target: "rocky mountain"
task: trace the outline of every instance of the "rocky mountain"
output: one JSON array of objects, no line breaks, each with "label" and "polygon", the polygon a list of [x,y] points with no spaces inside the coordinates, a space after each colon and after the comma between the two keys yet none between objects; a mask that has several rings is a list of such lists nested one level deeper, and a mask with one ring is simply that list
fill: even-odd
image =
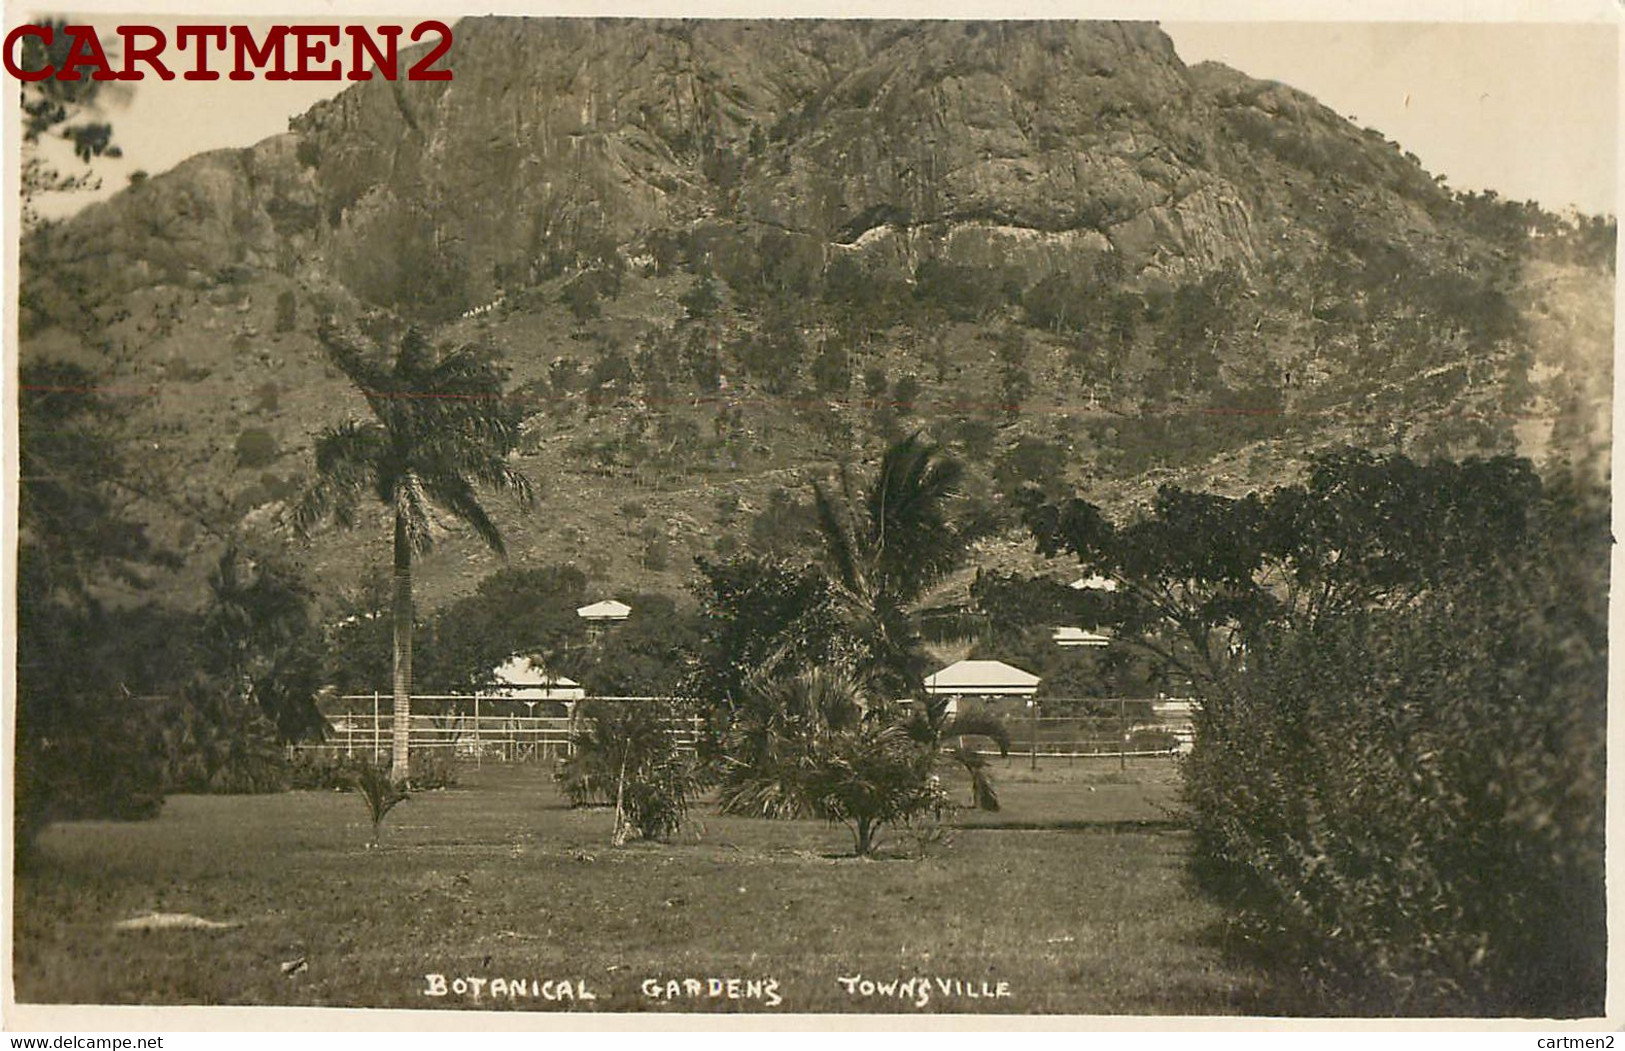
[{"label": "rocky mountain", "polygon": [[[1145,23],[670,22],[488,18],[457,24],[450,82],[358,83],[256,147],[201,155],[31,237],[24,247],[20,323],[24,359],[67,358],[88,365],[128,402],[124,439],[166,494],[147,508],[166,542],[202,556],[213,541],[193,524],[197,507],[219,528],[256,532],[301,554],[325,583],[347,581],[387,558],[383,526],[296,542],[279,516],[310,470],[312,436],[362,408],[314,338],[317,317],[383,311],[444,341],[486,344],[510,366],[517,394],[534,406],[521,463],[544,495],[537,513],[492,503],[517,563],[578,562],[603,590],[681,590],[695,554],[796,548],[805,481],[840,460],[872,457],[889,436],[922,427],[973,465],[973,512],[1008,522],[1008,495],[1023,483],[1080,488],[1123,505],[1170,479],[1240,490],[1281,480],[1321,446],[1348,441],[1427,456],[1517,451],[1607,471],[1614,225],[1451,191],[1381,133],[1356,127],[1300,92],[1210,64],[1186,68],[1161,30]],[[446,552],[423,564],[429,602],[468,590],[494,563],[451,527]],[[1008,566],[1032,557],[1015,529],[985,545],[983,562]]]}]

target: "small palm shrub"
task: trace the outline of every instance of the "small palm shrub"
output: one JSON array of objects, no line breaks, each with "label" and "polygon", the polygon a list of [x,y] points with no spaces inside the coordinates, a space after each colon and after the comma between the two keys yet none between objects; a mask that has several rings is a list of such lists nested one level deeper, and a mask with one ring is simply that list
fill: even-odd
[{"label": "small palm shrub", "polygon": [[369,761],[364,761],[359,764],[352,783],[366,805],[371,823],[371,837],[369,845],[375,847],[379,844],[382,825],[389,812],[397,805],[408,798],[408,794],[403,787],[393,781],[387,768]]},{"label": "small palm shrub", "polygon": [[816,670],[758,685],[746,697],[723,743],[720,807],[728,813],[768,817],[814,816],[849,827],[857,857],[872,856],[883,830],[939,817],[953,809],[936,770],[945,754],[928,721],[901,718],[896,710],[872,703],[855,679],[838,671]]},{"label": "small palm shrub", "polygon": [[686,816],[690,799],[703,788],[703,779],[695,762],[677,749],[665,708],[653,702],[599,702],[585,705],[582,728],[572,735],[572,754],[560,762],[556,778],[573,806],[612,805],[617,809],[613,842],[622,843],[632,830],[645,839],[667,838],[677,832]]}]

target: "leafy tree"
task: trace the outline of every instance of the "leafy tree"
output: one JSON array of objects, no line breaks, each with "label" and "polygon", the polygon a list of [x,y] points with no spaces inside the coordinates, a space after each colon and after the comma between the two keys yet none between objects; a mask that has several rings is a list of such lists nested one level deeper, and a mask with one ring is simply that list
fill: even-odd
[{"label": "leafy tree", "polygon": [[810,567],[747,554],[720,561],[695,559],[699,576],[694,588],[699,604],[700,638],[699,661],[683,692],[709,707],[732,708],[750,677],[760,671],[770,674],[795,666],[826,663],[838,654],[838,620],[825,576]]},{"label": "leafy tree", "polygon": [[280,455],[280,449],[274,436],[263,428],[254,427],[245,429],[239,434],[234,446],[237,462],[240,467],[254,469],[265,467],[275,462]]},{"label": "leafy tree", "polygon": [[514,491],[528,504],[531,486],[507,459],[518,442],[522,411],[502,397],[503,372],[466,347],[438,355],[415,329],[407,329],[389,361],[324,321],[318,333],[330,357],[360,391],[373,415],[371,420],[351,420],[320,434],[315,445],[317,478],[298,508],[297,519],[303,529],[329,517],[348,527],[354,523],[358,500],[367,493],[384,505],[393,518],[394,584],[392,615],[394,641],[392,770],[397,781],[408,777],[412,673],[412,562],[432,548],[431,513],[438,506],[469,525],[492,550],[505,551],[500,532],[479,501],[475,485]]},{"label": "leafy tree", "polygon": [[763,322],[756,334],[741,340],[736,349],[738,358],[745,372],[760,382],[770,394],[784,394],[789,391],[799,371],[805,352],[804,341],[793,312],[775,305],[767,309]]},{"label": "leafy tree", "polygon": [[[95,119],[107,82],[84,75],[73,81],[53,76],[35,81],[19,81],[22,115],[23,144],[21,169],[22,219],[24,230],[40,226],[41,218],[33,203],[40,194],[74,192],[99,188],[100,180],[88,166],[98,157],[115,158],[122,156],[121,148],[114,143],[111,123]],[[70,56],[75,38],[64,32],[68,20],[48,19],[35,23],[51,32],[50,44],[33,35],[23,37],[17,60],[21,70],[39,70],[49,66],[61,68]],[[72,145],[75,156],[88,167],[81,173],[63,173],[41,154],[40,141],[53,131]]]},{"label": "leafy tree", "polygon": [[1309,624],[1330,613],[1372,605],[1402,606],[1461,570],[1528,544],[1540,483],[1527,462],[1507,458],[1421,465],[1404,456],[1345,451],[1318,456],[1305,486],[1287,486],[1237,499],[1162,487],[1147,515],[1119,527],[1088,501],[1030,502],[1026,516],[1043,553],[1072,552],[1086,570],[1105,575],[1120,585],[1114,609],[1120,631],[1199,682],[1221,691],[1248,636],[1269,623],[1284,619]]},{"label": "leafy tree", "polygon": [[1271,496],[1261,526],[1279,601],[1297,619],[1311,623],[1330,614],[1372,605],[1402,606],[1461,571],[1483,568],[1537,541],[1544,486],[1529,462],[1511,457],[1419,464],[1402,455],[1381,456],[1353,449],[1318,456],[1304,485],[1278,488]]},{"label": "leafy tree", "polygon": [[[190,639],[191,624],[162,609],[136,610],[128,618],[102,601],[112,588],[142,589],[153,569],[175,563],[173,556],[154,545],[131,511],[128,491],[120,487],[126,461],[114,436],[121,407],[98,392],[95,377],[78,366],[57,362],[26,362],[20,369],[17,514],[15,832],[19,859],[26,861],[38,832],[53,820],[68,817],[147,817],[163,804],[163,767],[152,710],[133,696],[157,686],[173,652],[168,645]],[[156,637],[142,635],[141,626],[162,629]]]},{"label": "leafy tree", "polygon": [[1464,566],[1406,604],[1330,610],[1315,620],[1272,624],[1254,635],[1231,697],[1198,713],[1198,745],[1185,770],[1185,794],[1196,832],[1196,871],[1204,887],[1230,906],[1237,935],[1276,966],[1304,976],[1326,1010],[1338,1013],[1573,1016],[1601,1011],[1606,967],[1604,876],[1607,514],[1605,500],[1576,503],[1557,493],[1543,508],[1539,542]]},{"label": "leafy tree", "polygon": [[324,631],[325,657],[322,680],[332,685],[341,693],[372,692],[388,681],[391,674],[392,634],[390,615],[393,582],[388,567],[370,566],[357,583],[340,591],[335,604],[334,615]]},{"label": "leafy tree", "polygon": [[702,274],[693,286],[679,298],[680,304],[684,307],[687,318],[691,320],[702,320],[714,317],[721,305],[721,298],[718,292],[715,281],[710,274]]},{"label": "leafy tree", "polygon": [[244,687],[218,675],[198,674],[175,690],[175,696],[153,700],[164,763],[164,784],[167,791],[197,793],[250,794],[286,790],[289,774],[286,753],[277,740],[277,729]]},{"label": "leafy tree", "polygon": [[209,576],[211,601],[202,618],[202,647],[209,668],[239,693],[244,701],[255,704],[273,724],[278,740],[292,741],[321,736],[325,723],[313,700],[322,683],[318,642],[308,611],[310,595],[282,568],[265,559],[251,560],[234,545],[228,545]]},{"label": "leafy tree", "polygon": [[472,595],[449,604],[435,615],[424,648],[428,669],[420,681],[428,689],[452,691],[474,689],[487,685],[492,669],[517,653],[538,658],[548,667],[573,676],[580,649],[585,647],[585,626],[574,610],[586,603],[587,581],[584,572],[570,565],[527,568],[504,568],[483,578]]},{"label": "leafy tree", "polygon": [[567,307],[578,322],[584,322],[598,318],[602,313],[600,300],[613,292],[618,280],[605,271],[589,270],[568,281],[561,290],[559,297],[560,302]]},{"label": "leafy tree", "polygon": [[1421,465],[1399,455],[1341,452],[1318,457],[1305,483],[1235,500],[1165,488],[1147,516],[1117,527],[1084,501],[1035,507],[1028,516],[1044,551],[1072,550],[1087,568],[1119,582],[1113,613],[1146,645],[1188,670],[1201,696],[1196,749],[1185,769],[1186,800],[1197,829],[1196,867],[1203,884],[1233,909],[1242,940],[1308,978],[1332,1009],[1388,1013],[1586,1014],[1601,1003],[1603,943],[1586,929],[1601,930],[1602,716],[1605,709],[1606,504],[1563,481],[1548,488],[1525,462],[1507,458]]},{"label": "leafy tree", "polygon": [[832,340],[823,344],[811,367],[811,375],[819,392],[827,394],[845,394],[850,388],[852,381],[850,357],[845,347],[838,342]]},{"label": "leafy tree", "polygon": [[1001,279],[1001,273],[994,268],[958,265],[933,258],[922,262],[915,270],[915,298],[921,303],[941,311],[952,320],[967,322],[980,321],[995,311],[1011,298],[1012,292]]},{"label": "leafy tree", "polygon": [[626,621],[604,635],[593,649],[591,665],[581,672],[581,681],[590,694],[604,696],[672,696],[678,693],[700,639],[701,626],[695,613],[680,609],[669,596],[644,593],[626,597],[633,610]]},{"label": "leafy tree", "polygon": [[1172,390],[1179,391],[1211,389],[1217,379],[1222,350],[1237,324],[1240,305],[1246,282],[1234,268],[1228,267],[1204,276],[1201,280],[1180,285],[1173,294],[1157,344]]}]

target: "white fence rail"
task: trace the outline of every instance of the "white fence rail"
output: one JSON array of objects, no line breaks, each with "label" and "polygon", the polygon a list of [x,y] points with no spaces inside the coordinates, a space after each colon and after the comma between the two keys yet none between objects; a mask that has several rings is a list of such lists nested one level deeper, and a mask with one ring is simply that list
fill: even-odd
[{"label": "white fence rail", "polygon": [[[565,707],[561,702],[530,702],[506,698],[469,695],[414,695],[409,739],[411,750],[435,752],[462,760],[520,761],[568,756],[573,735],[580,727],[580,720],[573,707],[568,715],[533,715],[537,708]],[[330,728],[324,742],[290,745],[293,751],[319,751],[331,754],[388,758],[395,728],[391,697],[383,694],[347,695],[322,707]],[[702,725],[697,717],[672,717],[668,721],[680,747],[692,748]],[[638,697],[604,697],[592,701],[645,701],[670,699]]]},{"label": "white fence rail", "polygon": [[[580,728],[579,707],[552,701],[531,702],[480,695],[414,695],[410,743],[412,750],[434,752],[461,760],[525,761],[563,757],[570,753],[572,736]],[[1012,756],[1055,759],[1152,757],[1188,752],[1193,735],[1188,703],[1123,699],[1066,703],[1083,706],[1077,714],[1037,715],[1012,711],[1003,716],[1011,737]],[[293,750],[387,758],[395,729],[391,698],[385,694],[347,695],[323,706],[331,728],[324,742],[289,746]],[[680,747],[692,748],[703,730],[699,717],[675,716],[667,719]],[[671,698],[637,697],[593,697],[591,702],[648,701],[671,703]],[[1064,702],[1049,700],[1042,705],[1052,711]],[[536,709],[563,713],[537,715]],[[982,744],[977,738],[965,743]]]}]

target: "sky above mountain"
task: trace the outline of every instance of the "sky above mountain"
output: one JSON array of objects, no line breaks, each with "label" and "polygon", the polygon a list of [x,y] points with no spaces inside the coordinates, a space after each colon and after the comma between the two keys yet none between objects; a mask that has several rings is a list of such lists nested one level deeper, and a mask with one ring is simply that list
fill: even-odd
[{"label": "sky above mountain", "polygon": [[[1558,24],[1277,22],[1163,22],[1187,64],[1214,59],[1256,78],[1278,80],[1307,92],[1341,114],[1398,142],[1457,189],[1492,189],[1505,197],[1536,200],[1551,210],[1614,213],[1618,107],[1618,40],[1616,27],[1598,22]],[[101,164],[102,190],[41,202],[43,214],[62,217],[120,189],[137,169],[155,174],[200,151],[245,146],[286,130],[288,119],[343,88],[345,84],[222,80],[207,84],[149,79],[112,97],[104,109],[126,154],[122,160]],[[143,18],[167,30],[181,19]]]},{"label": "sky above mountain", "polygon": [[1493,189],[1503,197],[1535,200],[1554,212],[1572,206],[1591,214],[1615,212],[1618,105],[1618,38],[1615,28],[1599,24],[1517,25],[1457,24],[1241,23],[1163,23],[1186,64],[1214,59],[1259,79],[1277,80],[1305,91],[1361,127],[1373,127],[1418,156],[1427,169],[1461,191]]}]

